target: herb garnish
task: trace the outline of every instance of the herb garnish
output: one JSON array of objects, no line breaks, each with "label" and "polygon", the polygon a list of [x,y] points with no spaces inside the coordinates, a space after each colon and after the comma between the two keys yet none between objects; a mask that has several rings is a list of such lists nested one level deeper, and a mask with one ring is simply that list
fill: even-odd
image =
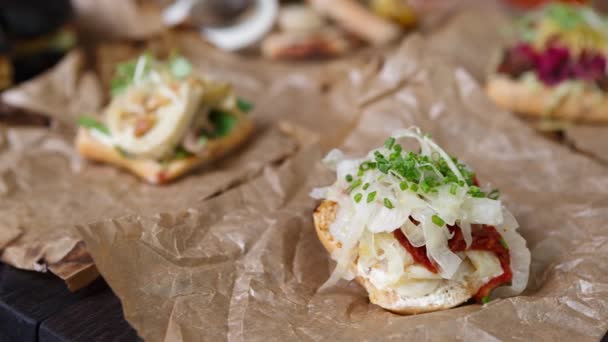
[{"label": "herb garnish", "polygon": [[437,215],[433,215],[431,219],[434,224],[440,227],[442,227],[445,223],[445,221]]},{"label": "herb garnish", "polygon": [[239,109],[244,112],[247,113],[254,109],[254,108],[253,104],[242,98],[238,97],[236,100],[236,104]]},{"label": "herb garnish", "polygon": [[[449,158],[462,177],[461,179],[450,167],[447,162],[437,151],[428,156],[412,152],[404,151],[402,146],[396,143],[396,139],[392,137],[385,141],[383,149],[374,151],[372,159],[360,162],[356,176],[350,174],[346,175],[346,180],[351,183],[348,189],[349,192],[361,185],[362,178],[367,171],[377,169],[383,174],[377,180],[381,181],[387,174],[395,177],[399,183],[399,188],[403,191],[408,190],[415,193],[424,194],[430,194],[439,192],[439,187],[448,185],[450,195],[458,195],[458,188],[466,188],[468,195],[478,198],[488,198],[496,200],[500,194],[497,190],[493,190],[489,193],[482,191],[479,187],[474,185],[475,174],[464,164],[454,157]],[[367,203],[372,202],[376,195],[375,191],[367,194]],[[388,198],[383,199],[386,207],[390,209],[394,208],[393,204]],[[371,184],[365,183],[363,190],[368,190]],[[433,221],[438,224],[437,222],[444,222],[438,217]]]},{"label": "herb garnish", "polygon": [[238,120],[235,116],[229,113],[216,109],[212,109],[209,114],[209,118],[215,129],[211,136],[212,137],[222,137],[228,135],[237,124]]},{"label": "herb garnish", "polygon": [[193,68],[189,61],[183,57],[176,54],[165,61],[161,61],[157,59],[150,53],[144,53],[138,57],[121,63],[117,65],[114,76],[111,81],[111,95],[115,96],[125,91],[135,80],[135,78],[140,78],[145,76],[152,70],[164,70],[172,76],[179,79],[185,78],[192,72]]},{"label": "herb garnish", "polygon": [[78,125],[89,129],[93,129],[98,131],[106,135],[110,135],[110,132],[108,128],[102,123],[95,119],[91,117],[86,116],[82,116],[78,118]]}]

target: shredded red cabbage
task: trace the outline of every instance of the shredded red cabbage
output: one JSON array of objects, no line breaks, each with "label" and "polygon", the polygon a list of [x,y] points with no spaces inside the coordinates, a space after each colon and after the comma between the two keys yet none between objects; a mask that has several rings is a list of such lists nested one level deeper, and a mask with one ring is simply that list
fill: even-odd
[{"label": "shredded red cabbage", "polygon": [[551,86],[555,85],[563,81],[574,79],[583,80],[595,83],[603,89],[608,90],[604,87],[607,84],[608,76],[606,72],[606,57],[600,53],[589,51],[584,51],[577,56],[571,54],[568,48],[553,43],[542,51],[535,50],[530,44],[524,43],[520,43],[506,51],[498,71],[513,77],[518,77],[525,72],[530,71],[534,71],[540,80],[545,84]]}]

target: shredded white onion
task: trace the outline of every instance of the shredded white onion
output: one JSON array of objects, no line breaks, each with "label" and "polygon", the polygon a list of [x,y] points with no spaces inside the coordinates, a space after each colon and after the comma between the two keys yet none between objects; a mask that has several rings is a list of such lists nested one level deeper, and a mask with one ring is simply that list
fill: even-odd
[{"label": "shredded white onion", "polygon": [[405,220],[407,221],[401,226],[401,230],[407,238],[411,245],[415,247],[420,247],[425,245],[426,243],[425,239],[424,234],[421,228],[409,220]]},{"label": "shredded white onion", "polygon": [[427,255],[431,261],[435,261],[439,266],[442,277],[447,279],[451,279],[458,269],[462,261],[459,256],[450,250],[448,246],[448,240],[442,229],[439,229],[435,224],[431,222],[430,218],[425,218],[420,222],[426,241]]},{"label": "shredded white onion", "polygon": [[518,225],[513,216],[508,210],[504,209],[506,219],[504,223],[496,229],[501,235],[509,249],[510,259],[510,265],[513,275],[511,285],[507,287],[499,287],[494,291],[494,295],[501,297],[515,296],[521,293],[527,286],[529,275],[531,259],[531,254],[529,250],[526,246],[526,241],[516,230]]},{"label": "shredded white onion", "polygon": [[471,225],[468,221],[464,220],[461,220],[458,225],[461,229],[462,235],[463,233],[463,238],[465,242],[467,248],[471,246],[472,240],[472,230]]},{"label": "shredded white onion", "polygon": [[466,218],[468,222],[476,224],[499,225],[503,223],[502,208],[500,201],[487,198],[467,198],[463,203],[463,209],[468,213]]},{"label": "shredded white onion", "polygon": [[329,169],[333,171],[336,171],[337,165],[339,163],[345,159],[343,152],[338,149],[332,149],[326,156],[322,161],[325,166]]}]

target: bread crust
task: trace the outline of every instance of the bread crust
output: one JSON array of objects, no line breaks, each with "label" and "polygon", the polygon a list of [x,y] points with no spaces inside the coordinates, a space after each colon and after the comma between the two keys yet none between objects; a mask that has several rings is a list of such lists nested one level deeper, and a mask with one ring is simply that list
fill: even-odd
[{"label": "bread crust", "polygon": [[[549,87],[542,84],[533,87],[519,80],[515,80],[502,75],[495,75],[487,82],[486,93],[499,107],[526,116],[540,118],[550,118],[566,120],[575,122],[608,123],[608,96],[597,90],[585,89],[580,94],[568,94],[560,98],[556,87]],[[551,103],[558,99],[559,103]]]},{"label": "bread crust", "polygon": [[[380,306],[392,312],[400,314],[415,314],[436,311],[451,308],[461,304],[469,300],[475,293],[477,289],[455,281],[447,280],[432,293],[422,297],[415,298],[411,297],[405,298],[392,291],[378,289],[369,281],[363,276],[357,272],[356,261],[351,266],[351,270],[356,276],[356,280],[367,290],[371,302]],[[330,225],[335,219],[338,208],[338,204],[332,201],[324,200],[320,204],[315,210],[313,214],[313,219],[316,232],[320,241],[327,251],[331,253],[336,249],[341,247],[339,242],[334,239],[330,232]]]},{"label": "bread crust", "polygon": [[161,163],[156,160],[129,158],[120,153],[115,147],[105,144],[94,138],[86,128],[80,127],[76,138],[76,147],[79,153],[85,158],[114,165],[127,170],[148,182],[152,184],[166,184],[180,177],[190,171],[202,165],[207,164],[222,157],[243,143],[251,134],[253,130],[253,121],[248,117],[242,116],[232,131],[226,136],[218,138],[210,139],[201,154],[186,158],[171,161],[167,163]]}]

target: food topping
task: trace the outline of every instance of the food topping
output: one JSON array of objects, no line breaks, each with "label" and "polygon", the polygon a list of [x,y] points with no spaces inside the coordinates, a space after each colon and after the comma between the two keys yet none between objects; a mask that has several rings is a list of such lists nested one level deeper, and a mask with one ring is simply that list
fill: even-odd
[{"label": "food topping", "polygon": [[201,153],[206,144],[200,142],[212,138],[220,138],[229,134],[236,126],[240,118],[253,108],[252,104],[235,96],[231,86],[193,75],[192,66],[184,57],[174,56],[165,61],[158,60],[147,53],[135,59],[118,65],[116,74],[112,82],[112,100],[105,112],[105,120],[108,126],[90,118],[82,118],[80,122],[81,126],[103,134],[103,139],[95,132],[95,137],[103,143],[112,145],[132,157],[154,159],[161,162],[180,158],[185,154]]},{"label": "food topping", "polygon": [[[530,255],[521,236],[516,232],[517,222],[498,199],[498,191],[479,186],[473,171],[461,161],[449,155],[431,139],[415,128],[396,131],[381,147],[371,151],[363,159],[348,159],[338,150],[331,151],[325,159],[326,164],[337,172],[337,181],[330,186],[313,190],[311,196],[336,202],[338,206],[336,217],[330,227],[331,236],[343,246],[331,254],[338,264],[326,286],[333,284],[340,278],[353,279],[351,266],[354,262],[360,271],[369,276],[370,282],[376,286],[393,288],[404,293],[430,293],[444,279],[460,281],[471,271],[484,281],[477,285],[484,297],[492,288],[511,281],[511,286],[502,291],[503,295],[520,293],[527,283]],[[421,148],[418,152],[408,151],[399,143],[403,138],[417,141]],[[390,244],[391,249],[398,247],[390,256],[386,254]],[[414,281],[422,281],[412,288]]]},{"label": "food topping", "polygon": [[[488,296],[491,290],[512,280],[512,274],[510,264],[510,258],[508,246],[494,227],[485,225],[477,226],[472,235],[472,242],[468,248],[459,226],[447,226],[453,237],[448,241],[449,249],[453,252],[462,252],[466,250],[479,250],[492,252],[497,256],[500,263],[501,273],[497,276],[492,278],[484,285],[480,288],[475,297],[479,302],[484,297]],[[431,272],[436,273],[438,272],[437,266],[429,260],[425,246],[414,247],[399,228],[392,233],[399,242],[411,255],[416,263],[421,264]]]},{"label": "food topping", "polygon": [[548,46],[544,51],[538,51],[531,45],[527,43],[521,43],[505,52],[502,62],[499,67],[498,72],[517,78],[528,72],[534,72],[537,77],[546,85],[552,86],[567,80],[584,80],[596,85],[604,90],[608,77],[606,70],[606,57],[601,54],[588,51],[583,51],[577,56],[572,55],[567,48],[556,45]]},{"label": "food topping", "polygon": [[518,78],[530,73],[543,83],[550,87],[569,80],[580,80],[598,87],[603,90],[607,90],[608,76],[606,57],[608,53],[608,18],[600,16],[589,7],[563,4],[552,4],[545,7],[541,10],[523,18],[518,28],[520,43],[506,50],[497,72]]}]

